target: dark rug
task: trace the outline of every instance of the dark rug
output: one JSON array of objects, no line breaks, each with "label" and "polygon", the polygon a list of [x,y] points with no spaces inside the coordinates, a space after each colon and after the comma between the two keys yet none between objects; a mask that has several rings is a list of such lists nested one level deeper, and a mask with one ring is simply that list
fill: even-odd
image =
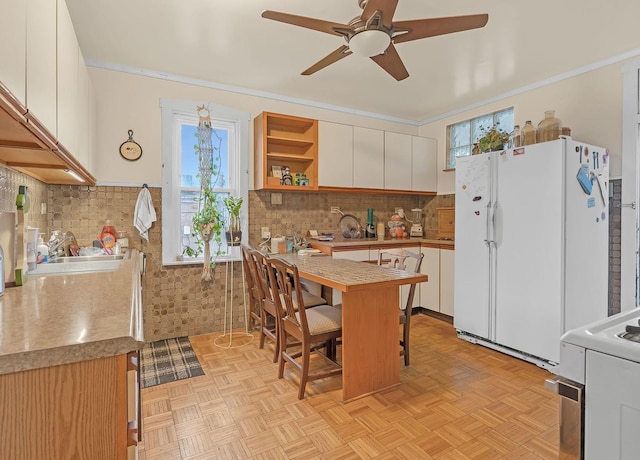
[{"label": "dark rug", "polygon": [[168,339],[145,344],[141,351],[141,387],[146,388],[187,378],[204,375],[204,372],[187,336],[178,338]]}]

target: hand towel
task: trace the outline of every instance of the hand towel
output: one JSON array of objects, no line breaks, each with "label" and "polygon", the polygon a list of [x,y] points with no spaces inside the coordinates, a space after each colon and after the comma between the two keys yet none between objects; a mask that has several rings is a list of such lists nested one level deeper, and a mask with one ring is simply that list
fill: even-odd
[{"label": "hand towel", "polygon": [[153,204],[151,195],[148,188],[144,187],[140,192],[137,200],[134,212],[134,226],[139,230],[141,238],[143,238],[148,241],[148,230],[156,220],[156,213]]}]

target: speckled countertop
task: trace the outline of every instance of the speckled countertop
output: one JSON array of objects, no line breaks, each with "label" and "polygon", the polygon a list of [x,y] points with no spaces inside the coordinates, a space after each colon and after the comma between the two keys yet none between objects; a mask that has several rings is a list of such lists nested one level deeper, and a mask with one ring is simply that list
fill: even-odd
[{"label": "speckled countertop", "polygon": [[6,288],[4,296],[0,297],[0,374],[8,373],[122,354],[142,347],[144,343],[142,317],[142,304],[139,292],[140,282],[138,252],[134,250],[127,259],[123,260],[117,270],[111,271],[45,275],[28,275],[26,283],[22,286]]},{"label": "speckled countertop", "polygon": [[309,240],[312,246],[321,249],[321,247],[335,249],[353,247],[361,247],[386,245],[417,245],[421,244],[436,245],[454,248],[454,240],[435,239],[435,235],[426,234],[425,237],[399,238],[385,238],[383,241],[376,238],[365,238],[359,239],[345,238],[338,232],[333,232],[334,237],[333,241],[329,241]]}]

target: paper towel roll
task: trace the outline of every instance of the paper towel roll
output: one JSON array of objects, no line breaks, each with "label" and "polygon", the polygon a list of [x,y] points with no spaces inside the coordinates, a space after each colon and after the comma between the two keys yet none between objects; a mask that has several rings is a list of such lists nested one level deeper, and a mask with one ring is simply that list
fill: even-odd
[{"label": "paper towel roll", "polygon": [[278,247],[279,243],[283,243],[286,239],[283,237],[272,237],[271,240],[271,252],[272,254],[276,254],[280,251],[278,251]]}]

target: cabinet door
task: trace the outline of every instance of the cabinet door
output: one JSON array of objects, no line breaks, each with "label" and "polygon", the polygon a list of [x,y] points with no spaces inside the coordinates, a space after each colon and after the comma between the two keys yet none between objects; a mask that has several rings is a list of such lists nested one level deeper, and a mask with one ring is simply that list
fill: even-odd
[{"label": "cabinet door", "polygon": [[57,28],[56,9],[56,3],[49,0],[27,0],[27,36],[26,41],[27,45],[26,59],[26,104],[30,112],[52,133],[57,133],[57,122],[56,118],[57,106],[56,98],[57,84],[57,72],[56,67],[57,61],[56,38]]},{"label": "cabinet door", "polygon": [[420,249],[424,256],[421,268],[421,273],[428,276],[428,281],[420,284],[420,305],[430,310],[440,312],[440,249],[428,247],[424,247]]},{"label": "cabinet door", "polygon": [[353,186],[363,188],[375,188],[380,189],[384,188],[384,132],[379,130],[359,127],[353,127]]},{"label": "cabinet door", "polygon": [[26,76],[25,72],[26,62],[26,9],[25,2],[21,0],[3,0],[2,9],[0,15],[0,80],[21,103],[25,104],[26,84]]},{"label": "cabinet door", "polygon": [[384,188],[390,190],[411,190],[412,170],[411,158],[412,154],[412,136],[408,135],[390,132],[385,132],[385,149]]},{"label": "cabinet door", "polygon": [[318,126],[319,132],[318,131],[319,142],[318,149],[319,173],[318,186],[344,187],[353,187],[353,126],[326,122],[319,122]]},{"label": "cabinet door", "polygon": [[454,250],[442,249],[440,251],[440,312],[453,317],[454,311]]},{"label": "cabinet door", "polygon": [[437,192],[437,142],[435,139],[412,136],[412,163],[411,170],[412,172],[411,189],[415,191]]},{"label": "cabinet door", "polygon": [[79,139],[78,128],[78,71],[79,49],[73,25],[64,0],[58,0],[58,29],[57,52],[58,61],[57,66],[57,76],[58,86],[57,99],[58,103],[57,110],[58,129],[57,134],[58,141],[73,155],[77,155]]}]

